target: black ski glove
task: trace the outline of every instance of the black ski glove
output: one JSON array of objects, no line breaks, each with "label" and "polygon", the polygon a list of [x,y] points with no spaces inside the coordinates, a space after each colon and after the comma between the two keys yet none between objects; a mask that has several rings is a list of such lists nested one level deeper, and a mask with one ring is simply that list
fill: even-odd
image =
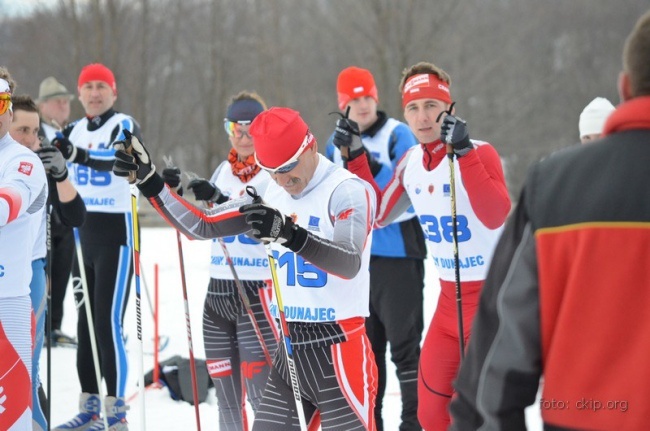
[{"label": "black ski glove", "polygon": [[56,182],[63,182],[68,176],[68,170],[66,166],[66,162],[61,152],[55,147],[49,146],[40,149],[36,152],[45,167],[46,172],[48,172]]},{"label": "black ski glove", "polygon": [[[377,175],[381,168],[381,164],[376,160],[363,144],[360,135],[358,124],[354,121],[345,117],[337,120],[335,132],[333,138],[334,145],[341,150],[341,155],[344,161],[347,162],[355,159],[362,154],[366,155],[373,177]],[[344,147],[348,147],[348,157],[346,158],[342,149]]]},{"label": "black ski glove", "polygon": [[152,162],[149,153],[137,137],[126,129],[123,130],[124,140],[116,141],[113,145],[115,149],[115,159],[113,167],[113,172],[116,176],[125,177],[130,184],[142,185],[155,175],[155,166]]},{"label": "black ski glove", "polygon": [[60,132],[56,132],[56,136],[51,144],[59,150],[65,159],[73,163],[84,164],[88,161],[89,157],[88,151],[81,148],[76,147],[71,141]]},{"label": "black ski glove", "polygon": [[459,157],[463,156],[473,149],[473,146],[470,140],[468,132],[467,123],[459,117],[452,115],[446,115],[441,126],[441,133],[440,138],[442,142],[452,145],[454,153]]},{"label": "black ski glove", "polygon": [[213,184],[207,180],[202,178],[196,178],[191,180],[188,184],[187,188],[193,192],[197,200],[205,201],[210,202],[216,202],[220,203],[222,195],[220,189]]},{"label": "black ski glove", "polygon": [[183,188],[181,182],[181,170],[177,167],[168,167],[162,170],[162,177],[165,183],[174,191],[181,196],[183,195]]},{"label": "black ski glove", "polygon": [[245,204],[239,209],[242,214],[245,214],[245,221],[252,227],[252,235],[259,240],[267,242],[275,242],[296,251],[300,250],[306,241],[307,237],[307,231],[294,223],[290,217],[284,215],[278,210],[261,203]]},{"label": "black ski glove", "polygon": [[[344,160],[352,160],[364,153],[365,148],[364,147],[361,140],[358,124],[354,121],[348,118],[341,118],[337,120],[333,141],[334,145],[341,150]],[[344,152],[343,147],[348,147],[348,155],[346,158],[343,154]]]}]

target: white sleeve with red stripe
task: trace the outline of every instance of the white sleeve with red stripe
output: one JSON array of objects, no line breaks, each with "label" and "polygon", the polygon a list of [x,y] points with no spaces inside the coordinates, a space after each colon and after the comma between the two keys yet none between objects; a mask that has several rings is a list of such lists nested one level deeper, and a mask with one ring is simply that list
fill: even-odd
[{"label": "white sleeve with red stripe", "polygon": [[4,160],[0,164],[0,226],[5,226],[27,212],[33,213],[44,207],[47,194],[47,186],[45,172],[39,158],[32,152],[21,146],[19,149],[11,146],[4,146],[0,152]]},{"label": "white sleeve with red stripe", "polygon": [[415,146],[406,151],[396,166],[391,179],[383,190],[380,189],[373,177],[366,157],[358,157],[348,163],[348,169],[371,185],[377,197],[376,212],[377,216],[375,221],[376,227],[382,227],[390,224],[406,211],[412,205],[402,182],[403,173]]},{"label": "white sleeve with red stripe", "polygon": [[403,185],[403,174],[409,160],[410,156],[413,152],[413,147],[403,154],[403,156],[398,162],[396,166],[391,179],[382,192],[381,199],[378,207],[376,224],[379,226],[387,226],[405,212],[411,205],[410,199]]},{"label": "white sleeve with red stripe", "polygon": [[0,139],[0,298],[15,297],[29,294],[29,285],[31,278],[31,265],[33,248],[38,229],[42,220],[42,210],[47,198],[47,179],[42,163],[35,153],[17,143],[7,135]]}]

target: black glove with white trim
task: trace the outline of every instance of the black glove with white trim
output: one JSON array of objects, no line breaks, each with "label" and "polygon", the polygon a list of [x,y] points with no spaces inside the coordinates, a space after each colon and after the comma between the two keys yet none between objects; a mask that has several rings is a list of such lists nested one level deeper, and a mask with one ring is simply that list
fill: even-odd
[{"label": "black glove with white trim", "polygon": [[113,145],[115,149],[115,161],[113,167],[113,172],[116,176],[125,177],[130,184],[134,184],[141,186],[155,174],[155,167],[147,150],[137,137],[126,130],[123,130],[124,140],[116,141]]},{"label": "black glove with white trim", "polygon": [[362,143],[358,124],[354,121],[348,118],[341,118],[336,121],[336,126],[333,138],[333,144],[343,153],[344,152],[343,148],[348,147],[348,157],[343,156],[344,159],[349,161],[354,159],[365,152],[365,149]]},{"label": "black glove with white trim", "polygon": [[56,136],[51,143],[51,144],[59,150],[64,158],[69,161],[73,163],[84,164],[88,161],[89,157],[88,151],[84,149],[76,147],[71,141],[60,132],[56,132]]},{"label": "black glove with white trim", "polygon": [[308,234],[306,230],[295,224],[290,217],[284,215],[278,210],[262,203],[245,204],[239,209],[242,214],[245,214],[245,222],[251,226],[253,236],[261,241],[278,243],[295,251],[300,250],[303,246],[307,239]]},{"label": "black glove with white trim", "polygon": [[468,132],[467,123],[459,117],[452,115],[446,115],[441,126],[441,133],[440,137],[441,141],[447,144],[452,144],[453,150],[457,157],[463,156],[473,149],[473,146],[470,140]]},{"label": "black glove with white trim", "polygon": [[62,154],[56,147],[49,146],[40,149],[36,152],[42,162],[45,169],[56,182],[63,182],[68,176],[68,170],[66,166],[66,162]]}]

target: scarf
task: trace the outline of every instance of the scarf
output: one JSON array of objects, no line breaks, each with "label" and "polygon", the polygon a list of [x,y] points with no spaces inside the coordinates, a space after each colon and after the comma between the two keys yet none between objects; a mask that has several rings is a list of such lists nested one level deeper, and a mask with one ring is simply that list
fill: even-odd
[{"label": "scarf", "polygon": [[248,182],[260,171],[260,167],[256,163],[254,156],[252,154],[245,159],[247,160],[241,161],[239,160],[238,155],[234,148],[231,148],[228,155],[228,160],[231,165],[232,173],[237,177],[244,183]]}]

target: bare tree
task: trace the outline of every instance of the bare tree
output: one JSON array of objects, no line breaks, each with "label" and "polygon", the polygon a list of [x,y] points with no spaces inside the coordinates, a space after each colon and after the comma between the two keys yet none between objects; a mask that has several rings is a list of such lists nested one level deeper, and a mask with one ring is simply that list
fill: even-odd
[{"label": "bare tree", "polygon": [[[104,61],[116,74],[119,90],[118,109],[133,115],[142,125],[145,138],[157,158],[171,154],[181,168],[208,176],[231,148],[221,127],[228,96],[244,89],[258,91],[270,105],[288,105],[300,111],[323,147],[336,121],[327,113],[336,110],[336,78],[341,69],[353,64],[370,69],[377,80],[382,108],[390,115],[401,119],[402,111],[397,85],[403,68],[418,61],[432,61],[452,75],[452,95],[457,104],[457,112],[470,124],[470,136],[492,142],[504,158],[511,192],[515,197],[529,164],[552,151],[577,143],[577,117],[586,103],[598,95],[617,101],[615,84],[623,39],[639,15],[647,10],[647,0],[602,1],[462,0],[451,2],[436,0],[185,0],[57,0],[53,7],[44,5],[23,16],[3,16],[0,28],[0,57],[19,82],[19,91],[36,94],[40,80],[54,74],[72,91],[81,66],[94,61]],[[75,102],[72,115],[83,116],[80,106]]]}]

